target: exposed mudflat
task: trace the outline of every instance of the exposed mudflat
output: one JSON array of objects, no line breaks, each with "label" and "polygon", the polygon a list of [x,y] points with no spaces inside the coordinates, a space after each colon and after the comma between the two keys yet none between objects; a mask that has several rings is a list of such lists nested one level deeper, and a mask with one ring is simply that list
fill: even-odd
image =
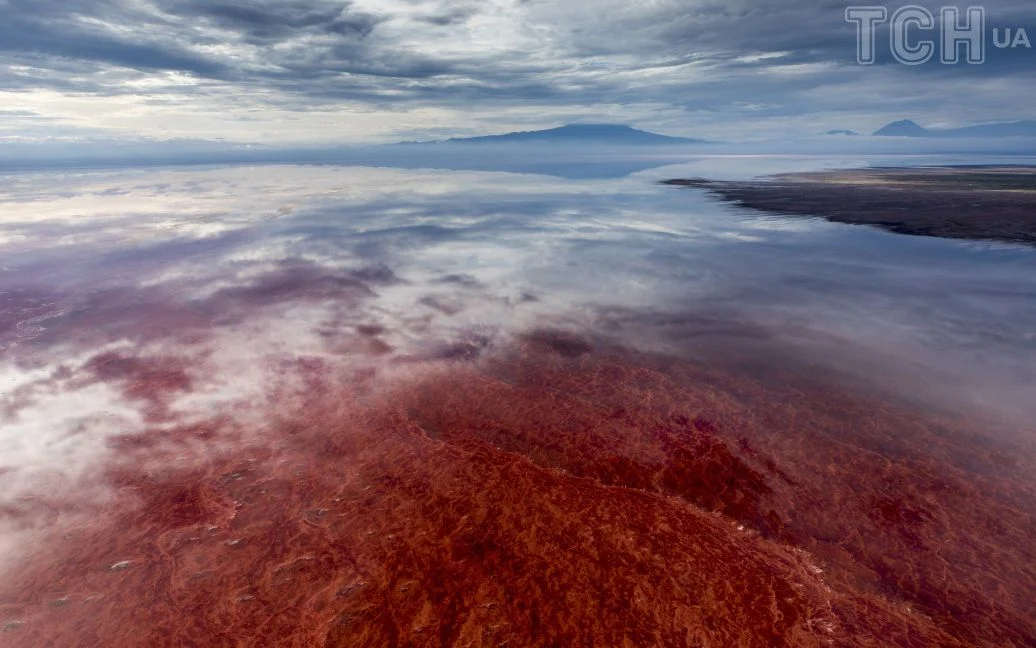
[{"label": "exposed mudflat", "polygon": [[842,223],[874,226],[900,234],[974,240],[987,240],[1036,245],[1036,169],[1029,167],[942,167],[938,168],[874,169],[784,174],[760,181],[727,182],[696,179],[672,179],[663,184],[704,188],[725,201],[756,210],[791,216],[815,216]]}]

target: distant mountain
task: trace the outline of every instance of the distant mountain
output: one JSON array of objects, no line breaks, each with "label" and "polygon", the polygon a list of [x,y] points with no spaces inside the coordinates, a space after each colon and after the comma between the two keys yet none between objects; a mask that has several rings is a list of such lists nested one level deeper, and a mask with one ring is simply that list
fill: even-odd
[{"label": "distant mountain", "polygon": [[915,137],[929,137],[933,136],[931,131],[910,120],[901,120],[889,124],[874,133],[875,136]]},{"label": "distant mountain", "polygon": [[875,132],[874,136],[918,137],[933,138],[989,138],[1036,137],[1036,121],[1020,121],[984,124],[952,129],[927,129],[910,120],[902,120],[890,124]]},{"label": "distant mountain", "polygon": [[609,124],[573,124],[551,129],[534,131],[513,132],[505,134],[465,138],[450,138],[444,143],[480,144],[503,143],[571,143],[641,145],[671,145],[705,143],[705,140],[667,136],[636,129],[627,125]]},{"label": "distant mountain", "polygon": [[861,134],[854,130],[840,129],[835,130],[826,131],[825,135],[838,136],[858,136]]}]

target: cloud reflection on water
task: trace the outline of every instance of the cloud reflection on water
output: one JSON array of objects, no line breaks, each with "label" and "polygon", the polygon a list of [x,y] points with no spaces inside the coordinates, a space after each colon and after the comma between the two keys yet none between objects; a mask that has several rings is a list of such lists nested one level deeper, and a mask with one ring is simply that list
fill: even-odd
[{"label": "cloud reflection on water", "polygon": [[[804,364],[857,376],[872,388],[967,411],[1030,423],[1036,416],[1028,397],[1036,383],[1036,258],[1031,249],[911,238],[811,219],[780,219],[738,211],[696,192],[655,185],[651,174],[616,180],[567,180],[499,173],[288,166],[5,176],[0,224],[0,366],[4,503],[16,509],[43,491],[60,492],[88,477],[118,440],[141,428],[169,430],[215,414],[270,427],[258,412],[286,393],[305,392],[308,366],[337,361],[354,370],[404,371],[423,362],[469,360],[517,338],[577,358],[602,339],[699,362],[723,355],[788,354]],[[756,170],[818,161],[761,160]],[[1032,438],[1004,438],[1004,447],[1030,447]],[[269,389],[274,380],[300,381],[284,392]],[[715,160],[701,160],[681,170],[715,168]],[[161,386],[160,395],[140,391],[141,384]],[[571,338],[537,332],[570,330]],[[3,531],[12,544],[17,525]]]}]

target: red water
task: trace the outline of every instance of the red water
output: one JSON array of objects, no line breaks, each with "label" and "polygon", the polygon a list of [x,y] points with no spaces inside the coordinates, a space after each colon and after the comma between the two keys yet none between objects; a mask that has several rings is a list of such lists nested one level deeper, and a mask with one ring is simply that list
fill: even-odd
[{"label": "red water", "polygon": [[[536,331],[491,354],[451,353],[458,360],[393,365],[351,374],[322,359],[302,357],[284,371],[268,411],[220,412],[209,420],[177,424],[165,405],[194,387],[181,359],[98,355],[88,366],[95,379],[111,383],[151,412],[149,429],[112,440],[113,458],[99,477],[115,495],[84,517],[57,522],[0,581],[0,645],[7,646],[815,646],[1036,646],[1036,502],[1031,455],[1010,450],[1010,430],[909,404],[796,363],[749,359],[706,362],[642,354],[585,340],[576,334]],[[62,507],[57,495],[45,504],[0,512],[9,518],[47,516]]]}]

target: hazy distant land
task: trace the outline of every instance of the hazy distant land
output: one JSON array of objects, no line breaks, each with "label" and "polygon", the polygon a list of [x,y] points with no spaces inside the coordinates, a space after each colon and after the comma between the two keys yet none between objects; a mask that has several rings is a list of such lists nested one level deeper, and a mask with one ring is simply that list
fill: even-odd
[{"label": "hazy distant land", "polygon": [[956,128],[926,128],[911,120],[907,119],[890,123],[873,133],[874,136],[883,137],[944,138],[1030,138],[1036,136],[1036,121],[1030,120],[1020,120],[1005,122],[978,124]]},{"label": "hazy distant land", "polygon": [[931,168],[867,169],[784,174],[761,180],[729,182],[698,179],[675,179],[664,181],[667,185],[701,187],[723,200],[748,208],[790,216],[815,216],[842,223],[870,225],[901,234],[972,240],[991,240],[1036,245],[1036,167],[935,167]]}]

